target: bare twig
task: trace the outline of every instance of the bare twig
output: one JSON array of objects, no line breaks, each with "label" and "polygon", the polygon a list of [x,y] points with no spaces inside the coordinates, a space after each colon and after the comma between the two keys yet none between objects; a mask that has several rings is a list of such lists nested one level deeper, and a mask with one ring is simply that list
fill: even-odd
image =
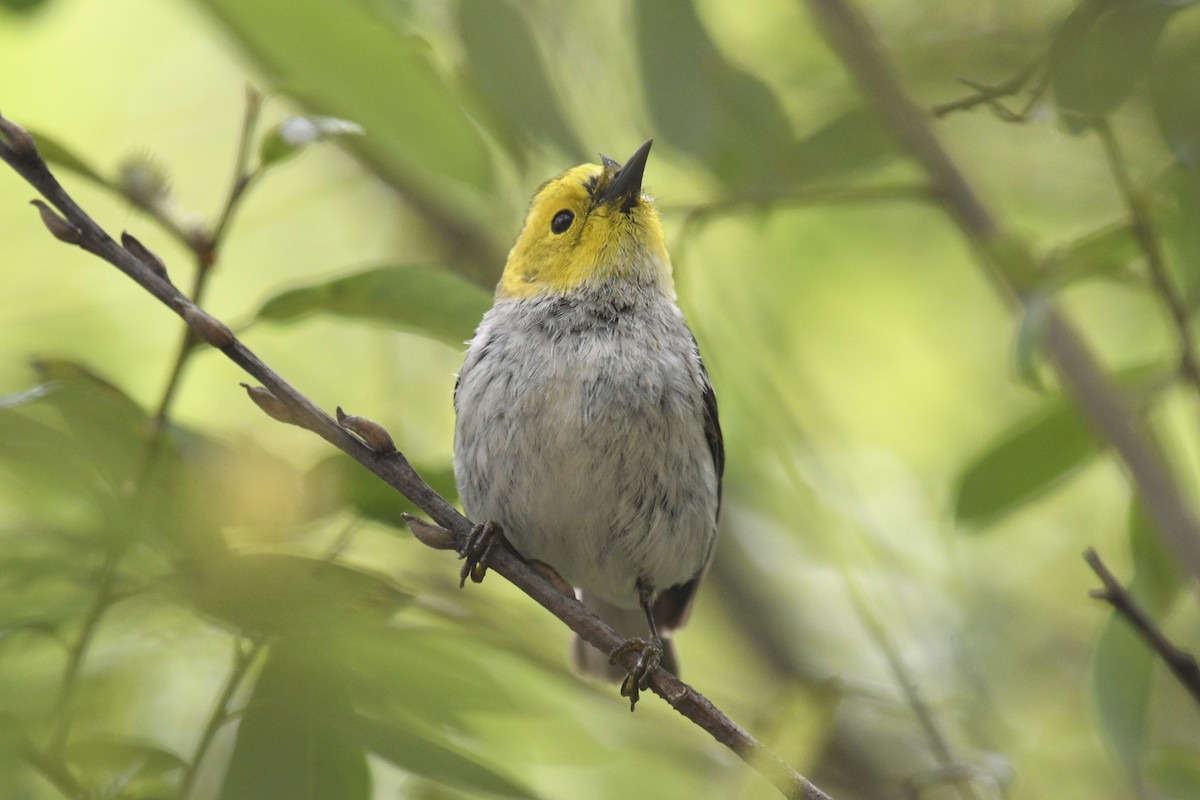
[{"label": "bare twig", "polygon": [[[415,504],[448,533],[441,541],[457,549],[466,539],[474,526],[426,483],[399,451],[377,452],[349,432],[278,375],[235,337],[219,350],[257,380],[287,409],[296,421],[357,460]],[[152,268],[116,243],[66,192],[34,149],[23,145],[14,148],[13,124],[0,117],[0,158],[28,182],[80,232],[78,246],[118,268],[180,317],[194,304]],[[698,692],[664,670],[656,670],[649,681],[651,690],[770,780],[786,797],[807,800],[829,800],[825,793],[778,758]],[[487,566],[504,577],[569,626],[586,641],[605,652],[613,652],[626,641],[607,624],[572,597],[568,597],[514,553],[505,548],[495,548]],[[629,652],[622,660],[627,669],[632,667],[637,655]]]},{"label": "bare twig", "polygon": [[985,85],[965,79],[959,81],[975,91],[971,94],[957,100],[934,106],[931,110],[934,116],[940,118],[957,111],[973,109],[979,105],[986,104],[1002,118],[1008,121],[1020,121],[1027,117],[1030,109],[1044,91],[1047,84],[1045,80],[1039,81],[1035,86],[1026,107],[1020,112],[1014,112],[999,102],[1000,99],[1010,97],[1020,92],[1043,63],[1043,59],[1039,58],[1005,81],[994,86]]},{"label": "bare twig", "polygon": [[191,759],[185,767],[180,783],[178,797],[184,800],[188,797],[202,762],[218,732],[233,717],[229,708],[234,696],[262,648],[262,643],[257,641],[253,642],[243,650],[243,643],[239,640],[234,643],[234,658],[224,686],[214,706]]},{"label": "bare twig", "polygon": [[[917,681],[892,639],[890,634],[857,586],[852,586],[851,597],[857,607],[858,615],[888,662],[889,668],[923,732],[939,768],[935,772],[937,782],[948,784],[964,800],[979,800],[980,796],[972,782],[979,775],[958,757],[938,722]],[[930,780],[935,780],[930,776],[925,777]]]},{"label": "bare twig", "polygon": [[[255,177],[260,174],[261,168],[249,169],[249,161],[253,147],[254,136],[262,106],[262,94],[252,87],[247,86],[243,119],[231,186],[217,221],[209,231],[197,231],[183,239],[195,255],[196,262],[192,288],[189,295],[193,303],[202,305],[208,281],[218,258],[221,244],[235,211]],[[196,335],[189,326],[183,330],[173,366],[153,417],[156,432],[160,432],[165,426],[184,372],[197,343]]]},{"label": "bare twig", "polygon": [[1118,615],[1122,616],[1146,642],[1190,693],[1196,702],[1200,705],[1200,665],[1192,654],[1173,645],[1157,625],[1117,580],[1101,559],[1095,549],[1090,548],[1084,552],[1084,559],[1100,578],[1105,588],[1091,591],[1091,596],[1109,603]]},{"label": "bare twig", "polygon": [[[1005,245],[1019,240],[1001,226],[936,138],[926,115],[907,94],[870,27],[859,11],[844,0],[805,0],[832,47],[900,145],[923,168],[941,195],[943,205],[975,249],[999,293],[1010,302],[1028,303],[1024,288],[1000,256]],[[1169,551],[1189,573],[1200,577],[1200,526],[1149,432],[1136,423],[1110,379],[1097,366],[1089,350],[1059,311],[1052,309],[1046,313],[1046,348],[1066,387],[1092,425],[1112,444],[1145,502]]]},{"label": "bare twig", "polygon": [[1094,124],[1103,144],[1109,167],[1128,210],[1132,230],[1145,259],[1151,283],[1166,307],[1173,323],[1179,343],[1180,369],[1184,378],[1200,398],[1200,366],[1191,334],[1186,304],[1172,283],[1156,230],[1142,193],[1133,181],[1113,129],[1107,121]]},{"label": "bare twig", "polygon": [[31,742],[23,741],[20,744],[22,758],[66,798],[83,798],[88,797],[88,792],[70,770],[62,763],[61,759],[49,757],[35,748]]},{"label": "bare twig", "polygon": [[60,762],[66,746],[74,718],[72,707],[77,689],[79,676],[103,616],[114,602],[117,571],[124,550],[123,546],[112,544],[99,568],[96,591],[76,638],[69,646],[67,663],[60,681],[56,715],[57,721],[48,747],[47,760]]}]

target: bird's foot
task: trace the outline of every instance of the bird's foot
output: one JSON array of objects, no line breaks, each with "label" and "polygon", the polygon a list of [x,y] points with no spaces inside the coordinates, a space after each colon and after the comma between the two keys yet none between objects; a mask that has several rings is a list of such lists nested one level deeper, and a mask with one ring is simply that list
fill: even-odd
[{"label": "bird's foot", "polygon": [[487,522],[475,526],[467,537],[458,551],[458,557],[464,561],[460,574],[460,588],[464,587],[468,576],[475,583],[481,583],[487,572],[489,556],[496,545],[504,542],[502,529],[497,523]]},{"label": "bird's foot", "polygon": [[631,668],[622,682],[620,690],[621,695],[630,699],[632,713],[635,708],[642,690],[647,689],[651,677],[659,667],[664,651],[662,640],[657,636],[652,636],[649,640],[638,638],[629,639],[610,655],[610,663],[615,664],[624,655],[631,652],[637,652],[639,656],[635,665]]}]

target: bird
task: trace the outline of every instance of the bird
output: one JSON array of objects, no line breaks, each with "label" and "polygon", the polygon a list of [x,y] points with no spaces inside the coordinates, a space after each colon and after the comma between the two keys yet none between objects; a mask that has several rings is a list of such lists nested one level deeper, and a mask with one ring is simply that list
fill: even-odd
[{"label": "bird", "polygon": [[620,683],[632,711],[657,668],[678,674],[678,661],[670,635],[686,622],[716,543],[725,456],[715,393],[696,341],[678,305],[661,219],[652,198],[641,191],[652,139],[646,140],[623,165],[603,155],[600,164],[577,165],[543,184],[535,193],[495,291],[494,302],[471,339],[455,387],[454,474],[465,513],[477,524],[463,549],[462,583],[482,580],[490,548],[501,539],[525,559],[545,565],[576,590],[580,600],[627,639],[611,654],[602,653],[576,637],[572,650],[576,667],[586,675],[622,679],[616,659],[631,651],[639,657]]}]

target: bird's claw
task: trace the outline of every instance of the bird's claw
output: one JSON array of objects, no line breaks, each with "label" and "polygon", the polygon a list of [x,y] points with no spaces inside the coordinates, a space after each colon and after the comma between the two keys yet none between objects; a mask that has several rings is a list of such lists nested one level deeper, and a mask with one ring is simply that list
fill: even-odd
[{"label": "bird's claw", "polygon": [[615,664],[624,655],[631,652],[637,652],[639,656],[635,665],[631,668],[622,682],[620,690],[621,695],[630,699],[630,710],[634,711],[640,695],[640,691],[648,688],[650,679],[659,666],[664,652],[663,642],[655,635],[652,639],[633,638],[628,640],[610,655],[610,663]]},{"label": "bird's claw", "polygon": [[464,586],[468,577],[475,583],[481,583],[487,572],[489,556],[497,543],[503,540],[502,528],[495,522],[487,522],[475,526],[467,537],[458,551],[458,557],[465,561],[460,571],[460,589]]}]

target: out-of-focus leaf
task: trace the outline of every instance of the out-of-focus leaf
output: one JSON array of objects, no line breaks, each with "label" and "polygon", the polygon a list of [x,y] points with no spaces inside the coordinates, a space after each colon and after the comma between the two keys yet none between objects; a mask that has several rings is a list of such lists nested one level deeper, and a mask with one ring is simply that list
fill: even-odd
[{"label": "out-of-focus leaf", "polygon": [[43,512],[69,510],[78,503],[95,496],[97,478],[94,467],[83,459],[72,457],[73,439],[61,430],[29,416],[18,409],[0,409],[0,464],[9,488],[18,485],[22,488],[12,494],[14,499],[41,517]]},{"label": "out-of-focus leaf", "polygon": [[[394,489],[353,459],[340,452],[332,454],[314,465],[306,477],[306,484],[309,488],[305,495],[315,504],[314,514],[329,513],[348,506],[367,518],[393,526],[403,527],[404,523],[400,516],[402,512],[419,513],[418,509]],[[438,493],[452,502],[457,495],[452,466],[447,465],[442,467],[420,467],[419,474]]]},{"label": "out-of-focus leaf", "polygon": [[410,596],[384,576],[336,562],[278,553],[233,555],[215,562],[194,566],[175,580],[174,585],[204,613],[247,633],[276,635],[286,633],[340,630],[344,628],[381,625],[410,600]]},{"label": "out-of-focus leaf", "polygon": [[300,103],[308,113],[352,120],[363,127],[366,135],[340,140],[369,163],[373,170],[402,193],[408,209],[422,216],[429,236],[441,244],[449,265],[485,284],[494,279],[496,266],[503,263],[501,231],[496,228],[498,199],[491,194],[495,181],[490,153],[476,121],[468,117],[452,83],[443,75],[438,58],[424,39],[394,31],[375,3],[347,3],[336,0],[195,0],[210,10],[266,73],[276,90]]},{"label": "out-of-focus leaf", "polygon": [[320,116],[308,117],[291,116],[285,119],[262,136],[259,146],[259,159],[263,166],[273,165],[291,157],[310,144],[335,137],[349,135],[362,135],[363,129],[355,123],[337,118]]},{"label": "out-of-focus leaf", "polygon": [[361,739],[368,750],[409,772],[472,794],[481,792],[505,797],[534,798],[535,794],[498,770],[463,752],[437,731],[411,721],[397,723],[361,716],[359,723]]},{"label": "out-of-focus leaf", "polygon": [[291,321],[319,312],[383,323],[422,334],[458,347],[471,337],[483,314],[491,305],[491,296],[479,287],[446,270],[421,266],[391,266],[376,268],[283,292],[265,302],[257,314],[260,319],[276,321]]},{"label": "out-of-focus leaf", "polygon": [[47,4],[47,0],[0,0],[0,8],[19,14],[30,14],[39,10]]},{"label": "out-of-focus leaf", "polygon": [[885,127],[871,109],[861,106],[838,115],[795,143],[776,166],[795,182],[812,183],[840,179],[878,166],[896,156],[897,150]]},{"label": "out-of-focus leaf", "polygon": [[1177,746],[1167,746],[1156,749],[1149,759],[1145,770],[1146,778],[1162,793],[1154,796],[1162,797],[1166,800],[1200,800],[1200,749]]},{"label": "out-of-focus leaf", "polygon": [[106,783],[120,776],[127,784],[137,778],[154,778],[181,768],[187,764],[179,755],[153,743],[109,736],[95,736],[72,742],[66,752],[67,760],[75,770],[91,784],[102,782]]},{"label": "out-of-focus leaf", "polygon": [[1187,584],[1179,564],[1166,547],[1163,540],[1140,498],[1135,495],[1129,513],[1129,535],[1134,567],[1134,573],[1129,590],[1152,616],[1160,618],[1168,612]]},{"label": "out-of-focus leaf", "polygon": [[1147,745],[1148,707],[1151,692],[1153,657],[1147,647],[1125,621],[1114,614],[1109,617],[1097,647],[1095,662],[1094,700],[1098,708],[1103,732],[1119,761],[1131,776],[1139,776]]},{"label": "out-of-focus leaf", "polygon": [[366,754],[358,735],[352,700],[343,667],[320,640],[284,640],[271,645],[267,659],[239,723],[234,748],[219,797],[223,800],[325,800],[370,800],[371,783]]},{"label": "out-of-focus leaf", "polygon": [[1075,408],[1060,401],[1054,401],[1001,435],[998,442],[990,447],[967,467],[961,475],[956,494],[955,514],[960,523],[981,527],[1007,514],[1056,485],[1101,448],[1097,436]]},{"label": "out-of-focus leaf", "polygon": [[1057,104],[1068,127],[1076,131],[1083,130],[1115,109],[1128,97],[1138,80],[1148,72],[1153,53],[1167,22],[1185,3],[1162,0],[1085,0],[1066,21],[1054,42],[1051,54],[1051,84]]},{"label": "out-of-focus leaf", "polygon": [[1200,169],[1190,169],[1179,167],[1168,173],[1165,183],[1165,189],[1173,203],[1160,214],[1160,227],[1173,264],[1179,265],[1183,283],[1183,291],[1188,308],[1192,311],[1200,307],[1200,225],[1195,224],[1200,217]]},{"label": "out-of-focus leaf", "polygon": [[76,154],[54,137],[37,131],[30,131],[34,138],[39,154],[49,163],[69,170],[101,186],[108,188],[114,188],[112,182],[103,176],[84,159]]},{"label": "out-of-focus leaf", "polygon": [[67,428],[74,434],[73,448],[76,456],[85,458],[96,466],[114,488],[125,488],[128,481],[137,479],[145,465],[149,428],[149,418],[145,411],[120,389],[81,365],[63,360],[40,360],[34,365],[42,383],[51,389],[39,402],[58,411]]},{"label": "out-of-focus leaf", "polygon": [[745,189],[784,184],[795,134],[779,100],[765,83],[726,60],[704,28],[690,0],[636,0],[634,7],[636,35],[647,106],[658,134],[705,165],[727,186]]},{"label": "out-of-focus leaf", "polygon": [[1074,282],[1095,277],[1110,277],[1142,255],[1129,222],[1117,222],[1105,226],[1055,248],[1048,253],[1045,259],[1045,279],[1052,288],[1057,289]]},{"label": "out-of-focus leaf", "polygon": [[[960,476],[956,493],[955,514],[960,523],[973,527],[982,527],[1013,511],[1057,485],[1101,449],[1101,441],[1075,406],[1060,398],[1054,398],[1002,434],[964,469]],[[1123,373],[1118,380],[1135,411],[1146,408],[1166,385],[1168,380],[1161,369],[1152,366],[1135,368]]]},{"label": "out-of-focus leaf", "polygon": [[1186,17],[1180,17],[1168,30],[1154,60],[1150,77],[1151,95],[1160,132],[1179,163],[1190,169],[1200,168],[1200,90],[1200,12],[1192,10]]},{"label": "out-of-focus leaf", "polygon": [[489,185],[491,178],[487,154],[482,139],[437,68],[428,44],[414,36],[397,35],[372,14],[367,6],[324,0],[261,0],[250,5],[236,0],[204,0],[203,4],[211,9],[278,81],[281,89],[303,101],[313,112],[353,120],[367,130],[361,146],[428,177],[445,176],[476,185]]},{"label": "out-of-focus leaf", "polygon": [[1041,292],[1032,295],[1022,306],[1014,346],[1014,363],[1017,376],[1030,387],[1040,391],[1044,388],[1038,369],[1041,359],[1048,317],[1052,307],[1051,299]]},{"label": "out-of-focus leaf", "polygon": [[461,0],[455,6],[456,20],[464,51],[466,78],[484,98],[492,115],[501,123],[514,158],[521,161],[530,141],[549,141],[566,153],[579,154],[586,150],[567,122],[524,14],[505,0],[489,3],[485,14],[477,3]]},{"label": "out-of-focus leaf", "polygon": [[[480,715],[512,713],[514,708],[537,708],[537,697],[529,697],[529,687],[545,677],[537,664],[530,664],[527,682],[515,685],[502,681],[489,666],[492,643],[484,645],[463,631],[475,623],[457,617],[449,626],[421,628],[393,627],[342,632],[330,641],[347,666],[354,694],[362,707],[371,709],[372,713],[387,718],[397,715],[421,719],[436,719],[441,726],[464,733],[470,730],[468,720]],[[456,568],[451,559],[447,565],[453,575]],[[405,677],[403,681],[396,681],[397,674]]]}]

